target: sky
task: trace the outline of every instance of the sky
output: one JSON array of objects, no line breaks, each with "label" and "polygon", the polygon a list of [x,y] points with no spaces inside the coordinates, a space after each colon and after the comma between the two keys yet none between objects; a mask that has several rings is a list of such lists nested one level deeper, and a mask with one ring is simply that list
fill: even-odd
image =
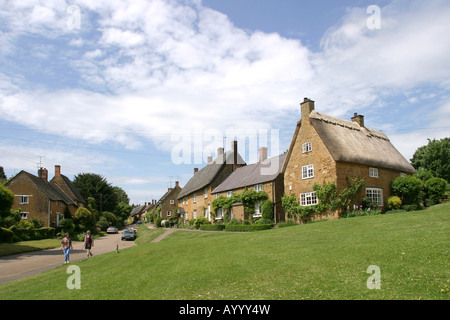
[{"label": "sky", "polygon": [[80,173],[97,173],[126,191],[132,204],[143,204],[159,198],[178,180],[182,188],[192,176],[194,168],[204,168],[208,156],[215,157],[217,148],[230,149],[233,139],[238,141],[239,151],[248,164],[256,161],[259,146],[269,146],[269,156],[274,156],[288,149],[296,124],[300,117],[300,104],[306,96],[315,101],[316,111],[349,120],[355,112],[364,115],[366,127],[383,131],[407,160],[429,139],[438,139],[450,136],[450,4],[448,0],[340,0],[301,1],[297,0],[42,0],[2,0],[0,4],[0,164],[9,178],[22,170],[35,174],[39,166],[47,168],[52,178],[55,165],[61,165],[61,173],[72,179]]}]

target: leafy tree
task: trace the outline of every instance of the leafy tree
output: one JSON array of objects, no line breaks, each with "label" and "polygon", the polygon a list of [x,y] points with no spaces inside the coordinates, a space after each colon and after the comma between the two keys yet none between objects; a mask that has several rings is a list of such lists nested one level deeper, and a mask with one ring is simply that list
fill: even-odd
[{"label": "leafy tree", "polygon": [[425,197],[428,198],[434,202],[437,203],[442,199],[446,191],[447,186],[447,182],[444,179],[435,177],[425,181],[424,186]]},{"label": "leafy tree", "polygon": [[126,192],[121,188],[117,186],[114,186],[113,188],[117,196],[118,201],[121,202],[126,203],[124,204],[129,204],[129,198]]},{"label": "leafy tree", "polygon": [[5,184],[7,181],[7,177],[4,172],[4,170],[2,166],[0,166],[0,184]]},{"label": "leafy tree", "polygon": [[450,138],[446,138],[438,140],[434,139],[432,140],[428,139],[428,144],[424,146],[419,147],[414,154],[412,159],[410,160],[413,167],[417,170],[421,169],[429,171],[433,176],[445,179],[447,182],[450,181]]},{"label": "leafy tree", "polygon": [[272,222],[274,221],[274,217],[273,202],[270,200],[268,199],[264,201],[261,207],[262,213],[262,217],[261,217],[263,220]]},{"label": "leafy tree", "polygon": [[420,179],[414,176],[405,176],[403,177],[399,177],[394,180],[391,187],[392,189],[393,195],[400,197],[403,205],[410,205],[419,204],[420,201],[423,195],[422,191],[423,183]]},{"label": "leafy tree", "polygon": [[13,203],[14,197],[14,193],[11,191],[6,187],[2,185],[0,185],[0,217],[4,217],[8,216]]},{"label": "leafy tree", "polygon": [[84,207],[79,207],[81,208],[78,208],[75,214],[75,218],[76,224],[77,224],[79,229],[85,231],[85,230],[89,230],[93,231],[95,227],[96,223],[96,221],[95,217],[88,209]]},{"label": "leafy tree", "polygon": [[117,192],[111,184],[107,182],[106,178],[105,178],[100,175],[92,173],[81,173],[76,176],[73,183],[85,200],[91,197],[95,199],[95,202],[91,204],[93,205],[95,210],[100,211],[108,211],[113,212],[119,202]]}]

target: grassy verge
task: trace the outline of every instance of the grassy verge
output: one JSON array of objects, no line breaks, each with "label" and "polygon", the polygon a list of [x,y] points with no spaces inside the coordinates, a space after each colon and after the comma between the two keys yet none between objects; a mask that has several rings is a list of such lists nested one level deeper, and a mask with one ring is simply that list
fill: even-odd
[{"label": "grassy verge", "polygon": [[[248,233],[206,232],[178,231],[157,244],[143,241],[139,245],[123,250],[121,254],[109,253],[74,263],[80,267],[81,277],[81,290],[67,290],[67,266],[62,266],[33,277],[0,285],[0,298],[7,299],[222,299],[240,300],[273,299],[293,300],[310,299],[450,299],[449,281],[450,202],[421,211],[397,213],[337,220]],[[368,290],[367,281],[371,275],[366,270],[374,264],[380,268],[381,289]]]},{"label": "grassy verge", "polygon": [[140,225],[137,232],[137,239],[135,240],[136,244],[140,244],[147,243],[151,242],[154,239],[165,232],[165,230],[163,229],[150,229],[146,226],[144,225]]},{"label": "grassy verge", "polygon": [[54,248],[60,246],[61,240],[55,239],[43,239],[45,240],[40,240],[24,241],[12,243],[0,243],[0,256],[4,256],[26,252],[42,250]]}]

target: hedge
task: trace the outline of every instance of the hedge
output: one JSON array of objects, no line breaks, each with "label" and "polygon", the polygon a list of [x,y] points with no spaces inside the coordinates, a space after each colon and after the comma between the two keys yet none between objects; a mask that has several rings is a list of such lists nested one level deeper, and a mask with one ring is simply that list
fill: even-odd
[{"label": "hedge", "polygon": [[204,224],[200,225],[200,230],[215,231],[221,231],[225,229],[225,225],[223,224]]},{"label": "hedge", "polygon": [[265,230],[273,228],[274,224],[254,224],[250,225],[242,224],[227,224],[225,228],[226,231],[236,231],[247,232]]},{"label": "hedge", "polygon": [[7,242],[12,242],[14,237],[14,232],[6,228],[0,227],[0,243]]},{"label": "hedge", "polygon": [[39,228],[21,229],[14,226],[9,229],[9,230],[13,232],[15,241],[20,241],[39,240],[44,239],[53,238],[55,234],[55,228],[47,227]]}]

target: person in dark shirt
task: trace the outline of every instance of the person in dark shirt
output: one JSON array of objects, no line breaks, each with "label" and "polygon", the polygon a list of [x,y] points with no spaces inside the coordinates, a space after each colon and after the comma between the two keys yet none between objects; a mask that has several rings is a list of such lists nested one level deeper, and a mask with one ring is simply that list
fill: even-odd
[{"label": "person in dark shirt", "polygon": [[84,241],[84,245],[86,250],[87,257],[92,257],[93,255],[91,251],[91,249],[94,245],[94,241],[90,231],[88,230],[85,237]]}]

